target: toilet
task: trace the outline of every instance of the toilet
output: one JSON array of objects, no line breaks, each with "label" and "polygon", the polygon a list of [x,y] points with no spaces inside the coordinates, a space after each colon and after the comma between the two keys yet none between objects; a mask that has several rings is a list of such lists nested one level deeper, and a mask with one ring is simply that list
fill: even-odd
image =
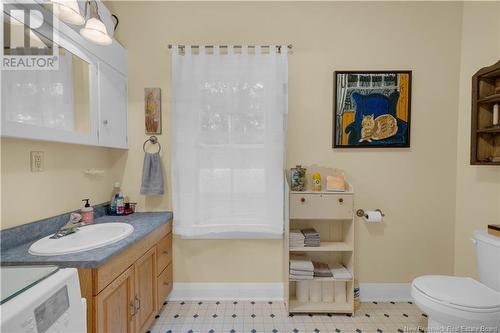
[{"label": "toilet", "polygon": [[463,277],[432,275],[418,277],[412,282],[411,293],[415,303],[428,317],[428,332],[499,332],[500,320],[500,238],[490,235],[485,230],[476,230],[472,240],[475,245],[479,272],[480,282],[468,277]]}]

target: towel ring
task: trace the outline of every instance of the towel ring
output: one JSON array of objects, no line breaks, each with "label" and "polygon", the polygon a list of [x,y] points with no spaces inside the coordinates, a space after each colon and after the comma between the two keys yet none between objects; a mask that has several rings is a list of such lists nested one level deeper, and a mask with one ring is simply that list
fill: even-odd
[{"label": "towel ring", "polygon": [[146,140],[143,144],[143,151],[146,152],[146,145],[149,141],[152,144],[157,144],[158,146],[158,154],[161,150],[161,146],[157,137],[156,136],[152,136]]}]

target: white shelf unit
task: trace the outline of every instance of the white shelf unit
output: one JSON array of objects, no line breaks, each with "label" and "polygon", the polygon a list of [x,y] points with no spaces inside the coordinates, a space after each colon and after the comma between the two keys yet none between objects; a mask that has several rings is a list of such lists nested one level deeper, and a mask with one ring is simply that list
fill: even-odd
[{"label": "white shelf unit", "polygon": [[[309,166],[306,173],[306,191],[289,191],[290,183],[287,171],[287,184],[285,212],[286,214],[284,252],[285,298],[286,305],[289,313],[341,313],[354,314],[354,297],[353,293],[355,272],[354,267],[354,190],[350,184],[346,184],[346,192],[312,191],[310,187],[311,175],[316,172],[320,172],[322,179],[322,189],[326,189],[326,176],[334,173],[335,169]],[[330,277],[315,278],[311,281],[332,282],[344,282],[346,286],[346,300],[338,302],[300,302],[295,297],[296,281],[289,278],[289,262],[290,254],[303,254],[315,261],[327,263],[330,267],[334,264],[341,264],[347,268],[353,277],[349,280],[337,279]],[[320,247],[289,247],[289,229],[301,229],[313,226],[320,234]]]}]

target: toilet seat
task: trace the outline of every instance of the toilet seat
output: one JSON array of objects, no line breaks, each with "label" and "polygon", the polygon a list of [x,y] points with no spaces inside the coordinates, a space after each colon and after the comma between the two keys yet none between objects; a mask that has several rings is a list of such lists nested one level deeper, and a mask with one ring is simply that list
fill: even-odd
[{"label": "toilet seat", "polygon": [[415,290],[424,295],[430,300],[445,306],[468,312],[483,313],[500,313],[500,294],[475,280],[470,278],[447,276],[431,275],[433,276],[423,276],[415,279],[412,285]]}]

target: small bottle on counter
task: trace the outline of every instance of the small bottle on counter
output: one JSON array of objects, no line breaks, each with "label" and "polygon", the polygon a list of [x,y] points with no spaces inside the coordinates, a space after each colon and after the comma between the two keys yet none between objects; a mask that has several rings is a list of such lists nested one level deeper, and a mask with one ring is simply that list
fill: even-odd
[{"label": "small bottle on counter", "polygon": [[94,219],[94,211],[93,207],[91,207],[89,203],[89,199],[82,199],[82,201],[86,202],[84,206],[81,210],[81,217],[82,217],[81,221],[86,224],[92,224]]},{"label": "small bottle on counter", "polygon": [[121,189],[120,188],[121,184],[118,182],[117,181],[114,185],[111,198],[110,205],[110,214],[113,215],[117,214],[117,200],[121,193]]},{"label": "small bottle on counter", "polygon": [[116,206],[116,214],[119,215],[123,215],[125,211],[125,205],[124,198],[121,192],[120,191],[117,195]]}]

